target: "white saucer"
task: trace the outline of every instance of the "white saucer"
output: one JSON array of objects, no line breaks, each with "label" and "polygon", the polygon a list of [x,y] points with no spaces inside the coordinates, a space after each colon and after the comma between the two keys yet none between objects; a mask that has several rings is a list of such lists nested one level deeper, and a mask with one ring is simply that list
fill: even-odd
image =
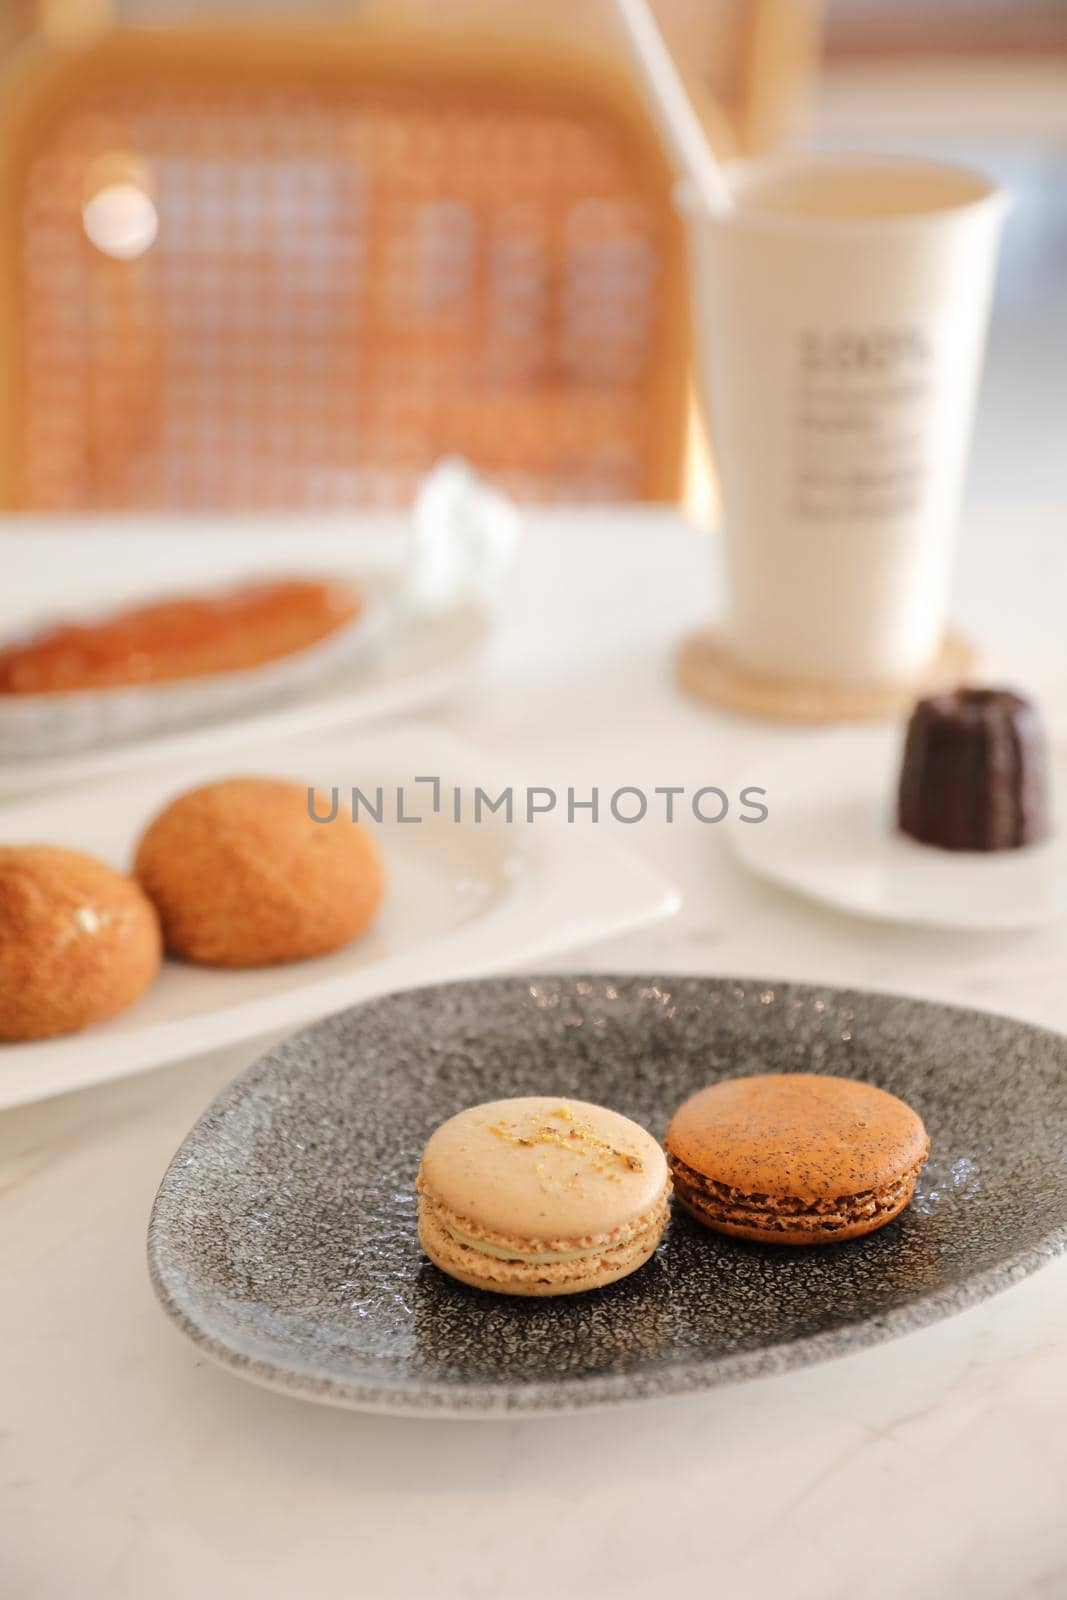
[{"label": "white saucer", "polygon": [[[986,853],[950,852],[922,845],[897,832],[893,821],[903,731],[880,728],[838,732],[804,741],[760,780],[767,791],[768,818],[761,823],[730,830],[729,839],[741,861],[757,875],[831,907],[883,921],[976,931],[1021,930],[1046,924],[1067,912],[1067,819],[1059,807],[1055,832],[1049,843],[1019,850]],[[1053,750],[1052,779],[1056,795],[1067,795],[1067,751]]]}]

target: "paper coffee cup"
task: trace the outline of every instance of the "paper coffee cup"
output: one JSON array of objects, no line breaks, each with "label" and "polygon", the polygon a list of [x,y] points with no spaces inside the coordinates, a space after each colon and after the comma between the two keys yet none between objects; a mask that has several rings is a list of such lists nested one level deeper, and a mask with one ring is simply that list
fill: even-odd
[{"label": "paper coffee cup", "polygon": [[683,184],[678,197],[687,220],[703,394],[721,490],[728,586],[723,642],[739,666],[759,675],[825,684],[882,685],[916,680],[936,657],[944,634],[955,527],[1005,198],[989,180],[963,169],[911,160],[826,156],[733,163],[727,170],[737,209],[727,217],[708,213]]}]

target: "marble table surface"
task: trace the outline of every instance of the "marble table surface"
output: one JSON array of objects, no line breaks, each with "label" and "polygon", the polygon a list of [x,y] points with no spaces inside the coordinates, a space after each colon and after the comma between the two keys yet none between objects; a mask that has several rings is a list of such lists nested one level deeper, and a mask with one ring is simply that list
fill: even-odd
[{"label": "marble table surface", "polygon": [[[223,1083],[256,1053],[251,1045],[2,1115],[0,1132],[0,1593],[12,1600],[350,1600],[540,1600],[543,1595],[619,1600],[672,1591],[757,1599],[1058,1596],[1067,1593],[1067,1258],[968,1313],[885,1345],[814,1368],[698,1396],[573,1417],[504,1423],[414,1422],[338,1412],[256,1390],[206,1363],[158,1311],[144,1268],[144,1227],[159,1176],[182,1135]],[[487,661],[469,688],[438,714],[447,725],[492,749],[523,783],[710,784],[727,771],[759,784],[761,764],[808,735],[714,716],[674,694],[668,668],[673,643],[715,603],[710,541],[667,512],[536,514]],[[686,905],[674,921],[568,956],[566,965],[745,973],[867,985],[995,1009],[1067,1031],[1067,926],[998,938],[881,927],[806,905],[743,875],[712,828],[645,823],[624,837],[683,886]],[[1010,678],[1041,695],[1060,739],[1067,725],[1067,551],[1061,512],[980,513],[964,528],[955,613]]]}]

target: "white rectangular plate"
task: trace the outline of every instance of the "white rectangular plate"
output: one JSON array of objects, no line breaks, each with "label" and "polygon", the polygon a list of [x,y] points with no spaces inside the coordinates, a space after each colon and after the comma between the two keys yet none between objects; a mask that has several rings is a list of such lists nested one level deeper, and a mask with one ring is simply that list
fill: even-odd
[{"label": "white rectangular plate", "polygon": [[[566,825],[548,817],[509,826],[501,815],[473,822],[470,796],[476,784],[495,794],[519,775],[495,773],[481,751],[432,726],[409,723],[392,730],[351,730],[303,742],[243,748],[235,761],[219,756],[6,808],[0,812],[0,843],[48,842],[84,850],[128,870],[137,839],[151,816],[174,795],[199,783],[241,774],[277,776],[341,791],[342,805],[353,785],[369,795],[384,786],[383,821],[375,825],[388,873],[387,900],[368,934],[328,956],[303,963],[244,971],[211,969],[167,961],[157,982],[133,1007],[106,1023],[56,1040],[0,1044],[0,1108],[47,1097],[292,1027],[380,993],[544,961],[564,950],[666,917],[678,908],[679,894],[665,879],[587,824]],[[442,812],[433,816],[431,788],[412,782],[421,775],[441,778]],[[425,816],[417,825],[396,822],[395,790],[404,785],[407,814]],[[453,788],[467,791],[462,821],[453,822]]]}]

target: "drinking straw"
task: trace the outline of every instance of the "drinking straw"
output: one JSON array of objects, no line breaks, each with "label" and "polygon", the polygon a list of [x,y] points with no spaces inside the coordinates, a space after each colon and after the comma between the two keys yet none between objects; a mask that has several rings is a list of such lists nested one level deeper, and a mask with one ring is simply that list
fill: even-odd
[{"label": "drinking straw", "polygon": [[659,29],[644,0],[613,0],[635,65],[644,84],[651,107],[678,170],[689,178],[701,200],[710,211],[722,214],[734,210],[734,201],[722,170],[711,149],[706,135]]}]

